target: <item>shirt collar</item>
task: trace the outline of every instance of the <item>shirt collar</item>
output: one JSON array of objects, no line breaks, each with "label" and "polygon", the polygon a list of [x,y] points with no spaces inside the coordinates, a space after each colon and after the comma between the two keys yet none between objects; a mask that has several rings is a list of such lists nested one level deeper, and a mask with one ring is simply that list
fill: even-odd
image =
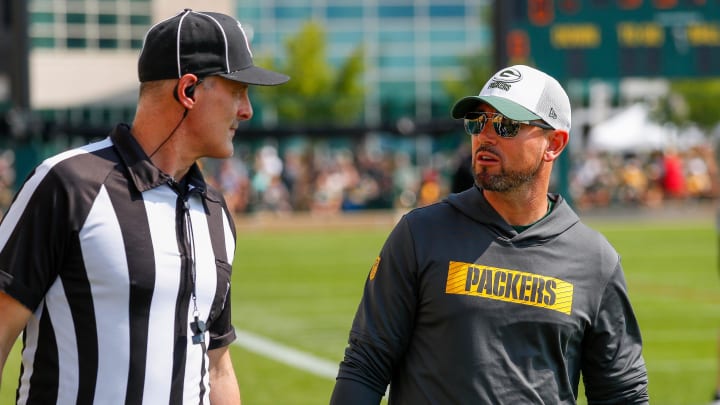
[{"label": "shirt collar", "polygon": [[[174,181],[171,176],[163,172],[155,166],[141,147],[130,131],[130,127],[126,124],[119,124],[112,131],[109,136],[122,160],[127,168],[131,180],[138,191],[143,192]],[[203,196],[207,198],[206,190],[207,186],[201,171],[197,163],[193,163],[186,176],[188,176],[188,184],[200,191]]]}]

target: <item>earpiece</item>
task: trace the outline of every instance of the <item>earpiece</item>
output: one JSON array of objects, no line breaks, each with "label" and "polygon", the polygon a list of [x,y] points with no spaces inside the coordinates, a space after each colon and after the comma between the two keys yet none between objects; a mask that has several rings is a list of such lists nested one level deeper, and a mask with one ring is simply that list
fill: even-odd
[{"label": "earpiece", "polygon": [[195,89],[197,83],[193,83],[193,84],[185,88],[185,96],[191,99],[195,98],[194,97],[194,93]]},{"label": "earpiece", "polygon": [[[197,86],[201,83],[202,83],[202,79],[199,79],[195,82],[188,86],[184,89],[184,93],[185,97],[192,99],[194,99],[194,92]],[[180,102],[178,93],[179,81],[178,81],[175,86],[173,90],[173,95],[176,100],[176,101]]]}]

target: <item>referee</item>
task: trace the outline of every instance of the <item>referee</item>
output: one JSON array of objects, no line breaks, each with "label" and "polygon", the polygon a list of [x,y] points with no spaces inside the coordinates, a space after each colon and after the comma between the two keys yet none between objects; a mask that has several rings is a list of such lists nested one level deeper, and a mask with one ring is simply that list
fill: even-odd
[{"label": "referee", "polygon": [[227,158],[233,154],[232,140],[240,122],[253,116],[247,85],[274,85],[284,83],[289,77],[254,66],[243,28],[235,18],[213,12],[195,12],[189,9],[150,28],[137,63],[141,90],[133,126],[118,124],[105,140],[53,156],[36,167],[20,189],[0,226],[0,366],[4,366],[9,351],[24,328],[21,372],[17,394],[17,404],[240,404],[240,393],[227,346],[236,338],[231,321],[230,279],[235,247],[235,227],[222,195],[205,181],[196,161],[202,157]]}]

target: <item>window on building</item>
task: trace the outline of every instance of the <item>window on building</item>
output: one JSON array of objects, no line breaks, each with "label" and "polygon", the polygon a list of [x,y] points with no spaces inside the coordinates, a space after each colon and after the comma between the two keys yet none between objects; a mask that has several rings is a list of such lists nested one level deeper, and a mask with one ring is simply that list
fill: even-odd
[{"label": "window on building", "polygon": [[466,39],[466,33],[467,31],[462,28],[464,27],[459,27],[459,29],[453,30],[434,30],[430,32],[430,40],[433,42],[464,42]]},{"label": "window on building", "polygon": [[68,13],[66,16],[66,22],[69,24],[84,24],[86,21],[86,16],[85,14],[75,13]]},{"label": "window on building", "polygon": [[31,39],[30,43],[31,47],[36,48],[54,48],[55,46],[55,39],[51,37],[35,37]]},{"label": "window on building", "polygon": [[38,23],[47,24],[51,24],[55,22],[55,14],[47,12],[39,12],[34,15],[34,22]]},{"label": "window on building", "polygon": [[379,57],[378,62],[380,68],[394,68],[398,67],[409,68],[415,66],[415,59],[413,55],[405,55],[387,54],[387,53]]},{"label": "window on building", "polygon": [[346,45],[349,44],[357,44],[362,42],[365,37],[363,33],[359,31],[333,31],[328,37],[331,42],[334,43]]},{"label": "window on building", "polygon": [[452,67],[457,66],[461,58],[457,55],[430,55],[430,61],[431,65],[435,67],[444,67],[442,66]]},{"label": "window on building", "polygon": [[353,18],[361,18],[363,15],[363,10],[361,6],[328,6],[326,12],[326,16],[328,19]]},{"label": "window on building", "polygon": [[466,10],[463,4],[451,4],[447,5],[430,5],[430,14],[433,18],[442,17],[464,17],[466,14]]},{"label": "window on building", "polygon": [[29,14],[30,22],[29,31],[31,47],[48,48],[76,48],[117,49],[140,49],[145,32],[152,22],[152,0],[34,0],[29,3]]},{"label": "window on building", "polygon": [[380,43],[385,43],[402,42],[413,43],[415,39],[413,31],[409,30],[397,29],[391,29],[389,30],[381,30],[379,37]]},{"label": "window on building", "polygon": [[275,7],[275,17],[279,19],[308,19],[312,17],[312,9],[309,7],[294,6],[296,7],[289,6],[285,7]]},{"label": "window on building", "polygon": [[413,6],[395,5],[381,5],[378,9],[378,16],[382,18],[409,18],[415,16],[414,8]]},{"label": "window on building", "polygon": [[130,24],[135,26],[139,25],[142,26],[146,26],[149,28],[152,22],[151,17],[150,15],[145,15],[131,14],[129,17]]},{"label": "window on building", "polygon": [[98,44],[100,49],[117,49],[119,46],[119,41],[116,39],[100,39]]},{"label": "window on building", "polygon": [[117,15],[111,14],[101,14],[99,15],[98,16],[98,23],[102,25],[114,25],[118,23],[118,20]]},{"label": "window on building", "polygon": [[87,46],[87,39],[85,38],[67,38],[67,48],[71,49],[86,48]]}]

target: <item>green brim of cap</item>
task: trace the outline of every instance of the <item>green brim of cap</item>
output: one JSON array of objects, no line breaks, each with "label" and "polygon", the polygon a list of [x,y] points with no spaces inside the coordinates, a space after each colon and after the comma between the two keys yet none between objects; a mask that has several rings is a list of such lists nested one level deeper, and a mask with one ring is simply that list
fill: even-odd
[{"label": "green brim of cap", "polygon": [[496,96],[469,96],[457,101],[453,107],[451,113],[453,118],[458,119],[464,118],[468,112],[477,111],[477,107],[479,103],[483,102],[488,104],[494,108],[500,113],[511,119],[521,121],[528,121],[542,119],[542,118],[520,105],[512,101],[502,97]]}]

